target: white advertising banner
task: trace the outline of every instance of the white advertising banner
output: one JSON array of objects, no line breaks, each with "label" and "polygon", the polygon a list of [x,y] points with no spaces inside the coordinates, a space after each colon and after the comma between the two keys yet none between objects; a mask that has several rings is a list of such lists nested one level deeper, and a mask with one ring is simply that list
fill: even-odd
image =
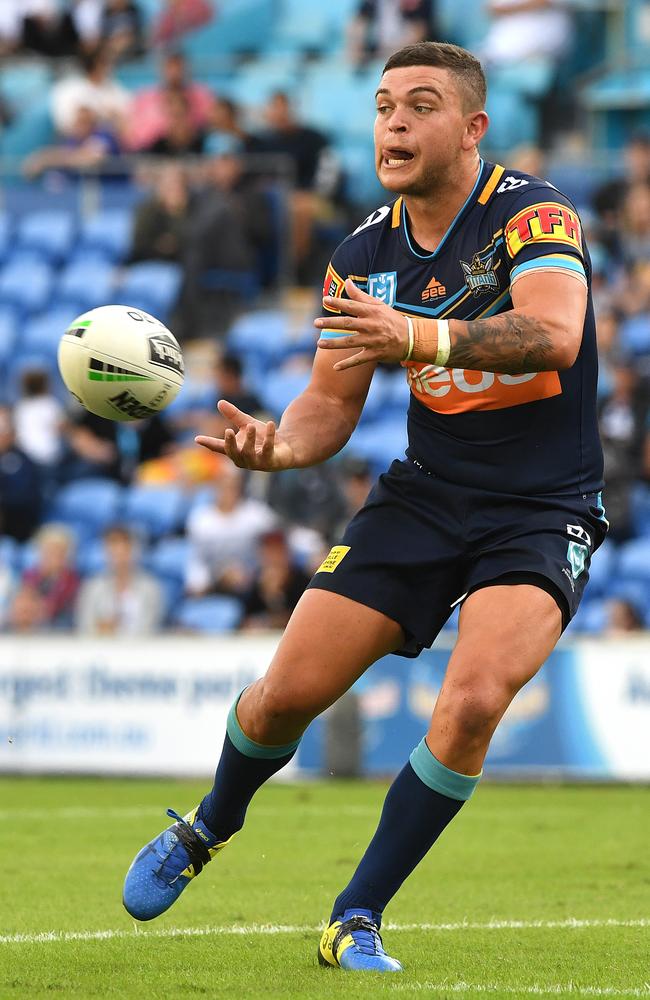
[{"label": "white advertising banner", "polygon": [[239,691],[264,673],[277,645],[278,635],[256,637],[123,639],[59,637],[0,639],[0,770],[18,772],[70,772],[212,776],[220,752],[228,711]]}]

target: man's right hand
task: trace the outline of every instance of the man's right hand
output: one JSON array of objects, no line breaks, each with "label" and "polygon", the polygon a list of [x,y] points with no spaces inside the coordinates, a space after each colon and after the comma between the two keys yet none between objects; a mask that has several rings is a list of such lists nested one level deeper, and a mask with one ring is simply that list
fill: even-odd
[{"label": "man's right hand", "polygon": [[226,400],[220,400],[218,404],[219,411],[226,420],[236,426],[237,430],[226,429],[223,439],[201,436],[195,438],[196,443],[216,453],[226,455],[238,467],[251,470],[271,471],[292,468],[294,461],[293,449],[278,433],[274,421],[263,422],[242,411]]}]

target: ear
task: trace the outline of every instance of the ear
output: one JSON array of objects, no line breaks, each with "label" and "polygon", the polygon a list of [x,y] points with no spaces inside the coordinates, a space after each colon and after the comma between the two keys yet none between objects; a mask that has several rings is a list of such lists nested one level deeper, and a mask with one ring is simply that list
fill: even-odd
[{"label": "ear", "polygon": [[465,131],[462,142],[463,149],[469,150],[478,146],[487,131],[489,124],[489,118],[485,111],[478,111],[471,115],[467,122]]}]

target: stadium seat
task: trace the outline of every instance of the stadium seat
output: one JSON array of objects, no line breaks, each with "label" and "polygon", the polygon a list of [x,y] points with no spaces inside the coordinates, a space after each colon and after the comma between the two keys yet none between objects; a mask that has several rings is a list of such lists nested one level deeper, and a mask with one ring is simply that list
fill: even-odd
[{"label": "stadium seat", "polygon": [[189,598],[184,600],[173,617],[174,624],[181,629],[205,633],[218,633],[235,631],[240,621],[242,614],[242,605],[236,598],[225,596],[215,596],[202,598]]},{"label": "stadium seat", "polygon": [[619,549],[617,570],[619,579],[629,581],[634,580],[650,584],[650,537],[637,538],[623,544]]},{"label": "stadium seat", "polygon": [[227,4],[220,4],[218,15],[206,26],[183,37],[183,49],[190,60],[194,61],[198,58],[211,58],[221,54],[257,52],[266,49],[275,18],[275,0],[228,0]]},{"label": "stadium seat", "polygon": [[3,303],[12,305],[24,313],[33,313],[41,311],[48,305],[52,292],[54,279],[51,268],[46,262],[30,253],[16,253],[9,260],[0,274],[0,299]]},{"label": "stadium seat", "polygon": [[91,538],[84,544],[78,547],[75,562],[77,570],[82,577],[92,576],[104,571],[107,565],[107,560],[104,542],[102,537],[95,536]]},{"label": "stadium seat", "polygon": [[166,485],[162,486],[134,485],[125,490],[123,512],[126,523],[144,533],[151,538],[157,538],[173,532],[181,526],[186,507],[182,491],[178,487]]},{"label": "stadium seat", "polygon": [[110,261],[116,262],[125,259],[131,247],[132,231],[132,211],[128,208],[114,208],[101,210],[83,219],[80,224],[78,251],[82,255],[86,254],[89,250],[101,253]]},{"label": "stadium seat", "polygon": [[164,538],[157,545],[150,554],[148,561],[149,568],[158,576],[172,579],[180,582],[184,582],[189,550],[189,542],[184,538]]},{"label": "stadium seat", "polygon": [[286,372],[280,371],[269,373],[258,387],[261,400],[265,408],[275,415],[280,416],[288,404],[300,393],[306,388],[310,378],[310,372],[306,370],[295,372],[290,371]]},{"label": "stadium seat", "polygon": [[178,264],[159,261],[146,261],[129,266],[122,272],[116,289],[118,300],[153,313],[157,317],[164,320],[178,298],[182,281],[182,270]]},{"label": "stadium seat", "polygon": [[[0,132],[0,150],[3,156],[7,158],[7,174],[13,173],[11,167],[12,161],[16,164],[14,177],[18,175],[17,166],[21,159],[35,150],[55,142],[56,136],[50,113],[49,98],[46,94],[35,104],[26,109],[15,118],[13,122]],[[53,197],[50,192],[49,198]]]},{"label": "stadium seat", "polygon": [[17,323],[15,311],[8,307],[0,306],[0,365],[4,366],[12,355],[17,331]]},{"label": "stadium seat", "polygon": [[3,263],[8,255],[11,246],[12,224],[10,217],[7,213],[1,211],[0,216],[0,263]]},{"label": "stadium seat", "polygon": [[252,364],[259,370],[259,366],[278,361],[282,359],[282,345],[286,342],[288,322],[286,314],[280,310],[259,310],[261,311],[247,313],[238,318],[229,331],[227,339],[228,350],[237,355],[245,362],[252,358]]},{"label": "stadium seat", "polygon": [[589,635],[598,634],[604,631],[608,623],[608,598],[597,597],[590,599],[583,599],[574,617],[568,626],[567,631]]},{"label": "stadium seat", "polygon": [[11,536],[0,536],[0,566],[6,566],[14,572],[20,569],[22,565],[21,550],[20,544]]},{"label": "stadium seat", "polygon": [[630,497],[630,511],[633,530],[635,535],[640,536],[650,536],[650,487],[641,483],[637,483],[632,489]]},{"label": "stadium seat", "polygon": [[55,297],[58,303],[70,303],[72,314],[77,315],[95,307],[111,303],[114,284],[114,267],[102,257],[89,256],[85,257],[78,257],[71,261],[59,276],[55,292]]},{"label": "stadium seat", "polygon": [[406,426],[405,420],[393,420],[388,419],[373,422],[363,427],[357,427],[344,451],[344,455],[352,455],[362,458],[371,463],[375,474],[385,471],[394,459],[403,459],[407,443]]},{"label": "stadium seat", "polygon": [[66,485],[56,494],[48,518],[73,525],[79,523],[91,526],[99,533],[118,520],[122,513],[123,488],[113,480],[101,478],[86,478]]},{"label": "stadium seat", "polygon": [[0,76],[0,93],[14,112],[21,112],[31,106],[41,98],[43,94],[47,93],[52,81],[52,73],[49,65],[45,60],[13,61],[5,58]]},{"label": "stadium seat", "polygon": [[589,572],[588,594],[592,597],[601,595],[606,592],[610,580],[615,573],[617,561],[617,551],[615,545],[607,538],[592,557]]},{"label": "stadium seat", "polygon": [[22,353],[39,353],[56,355],[61,337],[76,314],[65,308],[58,308],[54,310],[49,310],[32,318],[25,323],[21,331],[20,346]]},{"label": "stadium seat", "polygon": [[72,214],[64,210],[45,210],[30,213],[22,217],[17,225],[16,240],[18,249],[31,251],[42,256],[48,261],[57,264],[62,262],[68,255],[72,247],[76,231],[76,222]]},{"label": "stadium seat", "polygon": [[650,355],[650,314],[642,313],[637,315],[629,317],[622,322],[619,333],[621,350],[625,353],[635,356]]}]

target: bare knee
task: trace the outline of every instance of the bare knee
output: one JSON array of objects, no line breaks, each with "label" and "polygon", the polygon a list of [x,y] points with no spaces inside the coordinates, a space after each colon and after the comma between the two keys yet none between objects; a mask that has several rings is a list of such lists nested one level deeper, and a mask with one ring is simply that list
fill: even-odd
[{"label": "bare knee", "polygon": [[443,727],[453,742],[457,741],[465,745],[484,745],[486,749],[490,739],[500,720],[517,692],[519,685],[505,677],[491,677],[488,671],[481,671],[481,675],[471,674],[457,678],[455,682],[443,688],[436,711],[437,723]]},{"label": "bare knee", "polygon": [[264,677],[257,681],[247,689],[242,696],[237,711],[239,722],[247,736],[254,741],[266,745],[277,745],[295,740],[301,736],[307,726],[321,709],[313,704],[307,694],[298,686],[276,683],[272,678]]}]

